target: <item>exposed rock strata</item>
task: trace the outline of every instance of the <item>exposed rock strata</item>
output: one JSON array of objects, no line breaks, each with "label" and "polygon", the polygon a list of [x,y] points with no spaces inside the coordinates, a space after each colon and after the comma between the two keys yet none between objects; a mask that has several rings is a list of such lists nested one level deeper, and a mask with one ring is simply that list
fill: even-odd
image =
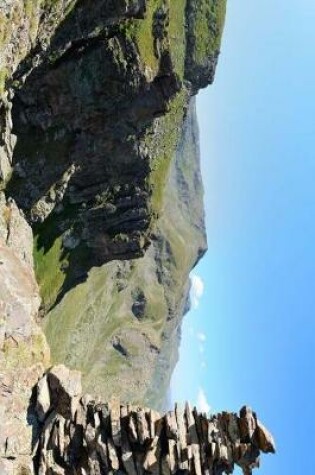
[{"label": "exposed rock strata", "polygon": [[195,107],[195,102],[191,101],[183,126],[164,192],[164,207],[156,226],[154,240],[143,258],[131,261],[113,261],[89,272],[86,282],[71,289],[47,316],[44,320],[45,330],[51,349],[53,361],[57,363],[66,363],[69,367],[83,370],[83,386],[85,391],[100,395],[104,401],[114,396],[119,397],[122,402],[132,401],[138,404],[145,404],[162,410],[173,367],[177,363],[180,329],[183,315],[187,309],[190,270],[207,249],[204,221],[203,194],[199,162],[199,141]]},{"label": "exposed rock strata", "polygon": [[33,228],[35,236],[35,269],[42,296],[41,313],[54,360],[84,371],[83,388],[100,394],[106,399],[115,394],[125,400],[144,402],[160,407],[176,361],[181,319],[187,308],[190,270],[206,250],[195,112],[191,96],[213,81],[223,25],[226,1],[109,0],[4,0],[0,15],[0,185],[7,197],[13,197]]},{"label": "exposed rock strata", "polygon": [[[160,407],[176,359],[181,319],[188,307],[189,273],[206,249],[198,150],[198,134],[192,94],[213,81],[225,13],[226,0],[0,0],[0,425],[0,475],[123,474],[127,475],[189,473],[196,475],[231,473],[236,462],[247,475],[258,463],[259,452],[274,452],[274,444],[271,436],[249,408],[242,408],[240,415],[224,413],[208,418],[187,406],[183,412],[177,407],[163,417],[157,412],[143,408],[144,400]],[[43,326],[50,342],[54,360],[84,371],[82,386],[80,373],[59,364],[44,374],[50,364],[50,352],[42,329],[38,326],[40,297],[33,269],[33,237],[30,223],[35,235],[35,269],[41,290]],[[82,395],[82,387],[107,398],[115,395],[134,405],[107,404]]]},{"label": "exposed rock strata", "polygon": [[[173,158],[189,97],[213,81],[225,11],[225,0],[214,0],[208,5],[202,0],[195,2],[181,0],[173,3],[168,0],[141,0],[112,2],[97,0],[91,9],[89,2],[64,0],[48,1],[25,0],[24,6],[15,0],[7,0],[0,21],[0,28],[4,41],[0,45],[3,95],[1,112],[3,144],[1,157],[2,177],[9,180],[11,166],[13,174],[6,192],[13,196],[35,228],[39,238],[38,245],[46,251],[60,238],[64,244],[59,256],[67,254],[67,266],[63,266],[64,280],[53,290],[51,298],[43,300],[47,309],[76,283],[85,279],[90,268],[111,260],[136,258],[144,255],[154,235],[154,227],[163,205],[163,194],[170,162]],[[200,11],[206,11],[206,23],[200,21]],[[45,231],[54,226],[54,232],[47,238]],[[201,41],[196,32],[204,26]]]},{"label": "exposed rock strata", "polygon": [[267,453],[276,451],[273,438],[260,422],[254,412],[248,407],[243,407],[239,414],[225,412],[209,417],[199,413],[187,403],[184,410],[178,407],[162,416],[158,413],[149,409],[127,405],[120,405],[118,400],[108,404],[97,401],[88,396],[81,396],[79,389],[80,385],[78,374],[71,376],[64,366],[55,367],[42,378],[37,387],[37,411],[42,423],[34,449],[35,461],[38,473],[42,475],[50,473],[59,474],[73,473],[90,475],[116,473],[129,475],[144,474],[168,474],[177,473],[218,475],[224,473],[232,473],[235,464],[242,468],[244,475],[252,474],[252,469],[259,466],[259,452]]},{"label": "exposed rock strata", "polygon": [[7,203],[0,192],[0,473],[4,475],[31,473],[32,461],[31,455],[34,424],[31,424],[31,416],[29,412],[30,400],[33,388],[49,363],[49,350],[44,334],[35,322],[40,302],[39,293],[32,266],[32,233],[30,228],[19,211],[14,202]]}]

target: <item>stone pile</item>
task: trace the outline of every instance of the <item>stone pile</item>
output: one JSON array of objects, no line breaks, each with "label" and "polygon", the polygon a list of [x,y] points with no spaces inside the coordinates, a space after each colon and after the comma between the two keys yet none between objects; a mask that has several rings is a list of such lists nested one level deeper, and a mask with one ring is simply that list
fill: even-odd
[{"label": "stone pile", "polygon": [[241,467],[245,475],[251,474],[253,468],[258,467],[260,451],[267,453],[276,451],[272,437],[249,407],[243,407],[239,414],[223,412],[208,418],[206,414],[200,414],[187,403],[184,409],[178,407],[162,416],[153,410],[121,404],[117,401],[107,404],[81,395],[80,373],[60,365],[51,369],[37,384],[36,412],[41,425],[34,448],[35,472],[40,475],[53,474],[57,475],[65,474],[96,475],[116,473],[130,475],[154,474],[169,475],[173,474],[216,475],[224,473],[233,473],[234,463]]}]

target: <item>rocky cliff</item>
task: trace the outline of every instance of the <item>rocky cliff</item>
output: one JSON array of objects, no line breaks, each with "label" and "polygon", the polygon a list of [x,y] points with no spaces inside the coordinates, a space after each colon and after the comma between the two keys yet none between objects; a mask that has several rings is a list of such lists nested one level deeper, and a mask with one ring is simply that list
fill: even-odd
[{"label": "rocky cliff", "polygon": [[[224,19],[225,1],[148,0],[116,1],[8,0],[2,3],[0,20],[1,100],[0,184],[7,198],[13,198],[33,229],[35,270],[41,296],[41,323],[51,348],[52,360],[82,370],[84,389],[102,394],[105,399],[118,392],[122,400],[148,401],[160,407],[176,360],[180,322],[188,303],[189,272],[206,250],[206,241],[203,222],[202,187],[199,168],[198,136],[193,95],[213,80]],[[137,380],[131,379],[130,374],[138,374]]]},{"label": "rocky cliff", "polygon": [[39,473],[52,473],[59,474],[72,473],[97,475],[118,472],[122,475],[152,474],[159,475],[181,474],[214,475],[233,472],[235,464],[242,468],[244,475],[250,475],[254,467],[259,467],[259,456],[261,451],[265,453],[275,453],[275,446],[272,436],[257,418],[256,414],[248,407],[243,407],[238,414],[226,412],[209,417],[186,404],[185,409],[178,407],[162,416],[154,410],[130,405],[121,405],[118,400],[108,404],[82,395],[79,374],[70,372],[64,366],[58,366],[51,369],[38,383],[35,411],[41,421],[34,445],[34,459]]},{"label": "rocky cliff", "polygon": [[[112,427],[99,443],[82,432],[87,425],[78,421],[74,404],[80,401],[83,418],[97,420],[98,409],[88,402],[91,398],[81,395],[81,372],[83,390],[106,401],[116,397],[122,401],[122,411],[128,411],[126,403],[150,405],[154,409],[162,407],[172,371],[177,360],[181,320],[189,305],[189,273],[206,250],[202,184],[200,175],[198,133],[194,97],[198,90],[212,82],[218,58],[227,0],[0,0],[0,415],[0,474],[123,473],[133,473],[113,435]],[[261,448],[257,440],[246,437],[238,442],[249,446],[228,460],[231,466]],[[168,452],[167,446],[178,447],[165,438],[165,420],[157,416],[161,430],[161,461]],[[165,470],[169,473],[181,468],[168,457]],[[138,474],[153,471],[141,463],[135,466]],[[213,466],[223,467],[219,448]],[[156,437],[151,430],[145,449],[149,449]],[[40,379],[50,365],[59,363],[58,367]],[[70,457],[86,456],[80,466]],[[69,404],[66,413],[58,412],[60,404]],[[99,450],[109,451],[103,459],[99,461]],[[63,377],[62,384],[54,372],[61,370]],[[144,451],[135,440],[133,450]],[[190,473],[198,469],[187,461]],[[91,434],[99,430],[92,422]],[[206,439],[210,445],[218,440]]]},{"label": "rocky cliff", "polygon": [[[33,427],[31,415],[29,411],[31,395],[34,387],[50,362],[49,348],[43,333],[36,323],[36,319],[40,303],[40,297],[32,266],[32,249],[33,245],[32,232],[16,205],[12,201],[6,202],[4,195],[0,191],[0,474],[18,474],[18,466],[29,466],[31,461]],[[17,457],[18,463],[14,464]]]}]

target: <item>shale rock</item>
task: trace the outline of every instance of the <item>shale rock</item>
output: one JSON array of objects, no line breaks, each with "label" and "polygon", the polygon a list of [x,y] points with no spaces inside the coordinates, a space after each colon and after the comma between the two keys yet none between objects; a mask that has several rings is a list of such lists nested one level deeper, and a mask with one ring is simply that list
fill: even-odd
[{"label": "shale rock", "polygon": [[24,262],[25,262],[33,273],[33,236],[31,228],[27,223],[22,213],[18,208],[16,204],[12,199],[6,200],[4,193],[0,192],[0,242],[13,250],[16,255]]},{"label": "shale rock", "polygon": [[[188,474],[202,475],[206,473],[215,475],[223,473],[233,473],[234,464],[239,465],[245,474],[251,473],[252,468],[259,466],[259,451],[274,452],[275,448],[271,435],[257,420],[254,412],[254,421],[259,430],[258,438],[250,431],[245,434],[241,428],[246,422],[249,411],[246,407],[242,408],[239,415],[224,413],[208,418],[194,410],[187,404],[183,413],[177,406],[174,412],[169,412],[162,416],[148,409],[120,404],[117,400],[107,405],[91,400],[87,404],[82,397],[74,415],[70,410],[72,398],[80,396],[76,391],[74,397],[72,388],[77,386],[77,375],[69,372],[67,376],[68,383],[66,391],[68,403],[68,416],[64,417],[59,411],[60,405],[54,394],[55,389],[50,386],[50,399],[52,403],[47,411],[38,439],[35,459],[39,462],[39,473],[44,474],[54,473],[65,474],[74,469],[76,473],[107,474],[117,471],[122,474],[133,475],[141,473],[170,474],[183,470]],[[50,374],[58,373],[62,370],[52,368],[37,385],[42,388],[42,381],[50,378]],[[227,421],[232,418],[235,422],[234,435],[230,436]],[[65,405],[61,408],[65,415]]]},{"label": "shale rock", "polygon": [[[0,417],[1,421],[0,440],[0,461],[1,473],[15,474],[22,470],[26,473],[32,473],[32,440],[37,430],[37,421],[34,413],[30,408],[30,400],[32,396],[33,388],[49,363],[49,351],[44,334],[35,322],[40,302],[40,298],[32,267],[30,266],[32,251],[32,232],[13,202],[7,203],[4,199],[0,198],[0,256]],[[42,409],[42,417],[49,407],[48,403]]]}]

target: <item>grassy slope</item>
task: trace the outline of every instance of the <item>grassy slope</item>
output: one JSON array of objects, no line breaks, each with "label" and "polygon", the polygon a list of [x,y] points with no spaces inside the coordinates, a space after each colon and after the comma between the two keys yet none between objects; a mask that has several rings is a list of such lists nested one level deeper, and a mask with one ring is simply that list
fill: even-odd
[{"label": "grassy slope", "polygon": [[[40,292],[45,308],[50,308],[54,303],[65,280],[65,274],[62,270],[62,265],[67,265],[67,261],[66,257],[62,258],[62,241],[61,237],[56,238],[52,246],[47,251],[39,245],[39,236],[35,234],[34,247],[34,251],[35,271],[37,279],[40,284]],[[46,272],[48,268],[50,272]]]},{"label": "grassy slope", "polygon": [[197,250],[206,248],[206,238],[204,229],[203,190],[200,174],[199,165],[198,132],[194,104],[192,103],[189,109],[187,118],[184,127],[184,134],[178,147],[175,159],[172,165],[165,192],[165,202],[164,211],[159,223],[159,228],[169,245],[172,259],[164,259],[164,266],[169,284],[166,288],[168,292],[167,296],[171,306],[175,312],[174,320],[164,325],[170,339],[162,344],[165,363],[157,366],[154,377],[154,383],[146,395],[147,404],[160,407],[162,394],[166,394],[170,377],[178,358],[177,329],[181,322],[183,309],[184,309],[188,283],[188,275],[197,257]]},{"label": "grassy slope", "polygon": [[[165,315],[167,311],[164,295],[164,290],[157,278],[154,259],[148,253],[145,258],[133,262],[127,263],[122,272],[119,263],[115,261],[98,268],[92,269],[86,283],[79,285],[70,291],[56,308],[50,312],[45,324],[45,330],[52,352],[53,361],[66,362],[69,366],[80,368],[84,375],[85,389],[102,394],[106,397],[110,397],[119,387],[117,380],[119,376],[118,367],[120,372],[129,371],[131,360],[123,356],[113,348],[111,342],[114,336],[120,336],[121,342],[133,359],[146,353],[142,345],[141,334],[145,333],[152,345],[159,346]],[[133,292],[139,288],[144,289],[148,303],[144,317],[140,321],[132,314]],[[121,389],[124,394],[128,393],[130,385],[130,392],[135,397],[136,391],[129,376],[127,385],[123,382]],[[123,336],[133,331],[139,333],[139,337],[131,342]],[[148,378],[146,372],[148,368],[143,368],[142,379]],[[144,395],[140,389],[139,394],[139,402]],[[116,274],[124,274],[119,279]],[[142,376],[140,367],[138,376]],[[123,287],[118,287],[119,282]]]},{"label": "grassy slope", "polygon": [[157,215],[161,212],[164,200],[164,191],[171,162],[175,152],[183,121],[184,115],[184,111],[186,107],[188,98],[187,90],[183,88],[170,103],[169,112],[164,116],[158,119],[158,132],[155,136],[149,130],[146,139],[147,144],[152,153],[153,157],[150,176],[148,178],[148,184],[152,191],[152,200],[151,205],[153,212]]},{"label": "grassy slope", "polygon": [[[171,165],[171,176],[166,181],[164,213],[158,223],[158,231],[163,237],[164,243],[158,252],[156,246],[151,246],[144,258],[124,263],[114,261],[96,269],[90,271],[87,282],[72,289],[49,314],[45,322],[45,330],[51,349],[53,362],[66,362],[70,367],[83,369],[85,390],[108,398],[119,391],[122,399],[130,399],[135,403],[148,401],[154,406],[159,406],[163,397],[164,387],[168,382],[173,366],[177,358],[177,340],[174,340],[173,347],[164,348],[163,332],[167,332],[171,338],[175,337],[177,327],[180,321],[186,296],[189,272],[195,261],[197,249],[205,246],[203,230],[197,226],[203,220],[202,195],[202,188],[194,189],[194,179],[198,163],[195,158],[196,148],[188,142],[177,157],[181,157],[180,172],[189,186],[189,209],[181,201],[181,190],[178,184],[174,160]],[[161,383],[156,387],[152,387],[152,375],[155,371],[156,363],[148,348],[149,344],[162,349],[167,361]],[[132,314],[133,295],[138,288],[143,290],[147,303],[143,317],[140,321]],[[123,356],[113,348],[111,342],[115,336],[119,336],[121,343],[128,352],[128,357]],[[162,277],[158,277],[156,257],[162,259]],[[171,324],[166,323],[171,309],[173,320]]]},{"label": "grassy slope", "polygon": [[170,49],[175,71],[182,80],[184,72],[186,37],[185,30],[185,16],[186,0],[169,0],[165,2],[162,0],[148,0],[145,20],[133,20],[129,22],[127,30],[129,34],[137,44],[144,66],[151,69],[156,74],[158,71],[158,60],[155,55],[154,48],[153,25],[155,12],[160,9],[166,4],[166,8],[169,9],[169,24],[167,28],[165,42],[165,47]]},{"label": "grassy slope", "polygon": [[216,53],[220,48],[222,34],[224,25],[226,9],[226,0],[200,0],[200,6],[196,11],[195,22],[194,26],[195,32],[195,59],[197,63],[201,63],[208,57]]}]

